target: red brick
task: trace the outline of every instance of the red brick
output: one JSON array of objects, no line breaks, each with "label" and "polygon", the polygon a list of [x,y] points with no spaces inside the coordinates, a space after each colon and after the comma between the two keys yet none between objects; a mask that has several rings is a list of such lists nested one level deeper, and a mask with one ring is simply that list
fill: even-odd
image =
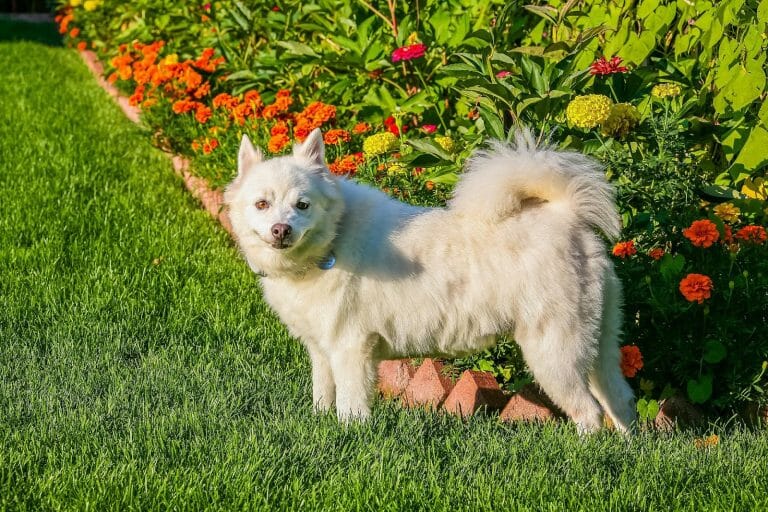
[{"label": "red brick", "polygon": [[403,397],[404,404],[409,407],[424,406],[430,409],[435,410],[439,407],[449,394],[453,387],[451,380],[442,374],[443,364],[437,361],[428,358],[424,360],[423,364],[419,367],[405,391]]},{"label": "red brick", "polygon": [[504,421],[543,421],[554,420],[565,416],[538,387],[532,384],[528,384],[522,388],[519,392],[515,393],[500,414],[500,418]]},{"label": "red brick", "polygon": [[508,400],[502,391],[493,375],[488,372],[466,370],[461,377],[443,404],[443,409],[449,413],[461,416],[466,418],[472,415],[480,408],[485,406],[488,410],[501,410]]},{"label": "red brick", "polygon": [[682,427],[694,426],[703,422],[704,418],[703,414],[693,405],[686,399],[680,395],[675,395],[661,401],[659,412],[654,421],[656,428],[667,431],[672,430],[677,426]]},{"label": "red brick", "polygon": [[384,397],[390,399],[400,396],[405,390],[415,374],[416,370],[407,358],[406,359],[393,360],[381,361],[378,366],[378,389]]}]

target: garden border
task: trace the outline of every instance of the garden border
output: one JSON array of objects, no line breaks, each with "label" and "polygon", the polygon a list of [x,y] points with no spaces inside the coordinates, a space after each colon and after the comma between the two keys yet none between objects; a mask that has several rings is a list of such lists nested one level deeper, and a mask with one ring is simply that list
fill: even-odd
[{"label": "garden border", "polygon": [[[444,366],[440,361],[428,358],[417,368],[407,359],[382,361],[378,368],[378,390],[385,399],[400,398],[404,406],[440,410],[466,419],[481,409],[499,411],[501,421],[548,421],[560,419],[565,417],[537,386],[530,384],[511,395],[502,391],[494,376],[489,372],[466,370],[455,383],[445,375]],[[174,171],[183,181],[187,189],[213,218],[217,220],[234,240],[235,237],[220,189],[213,189],[207,180],[193,175],[189,170],[190,164],[189,160],[177,154],[167,153],[172,162]],[[680,396],[661,401],[661,408],[655,422],[656,429],[669,430],[675,426],[700,422],[703,418],[696,408]],[[104,68],[96,53],[90,50],[78,50],[79,54],[99,84],[118,104],[128,119],[140,125],[140,108],[131,105],[128,98],[104,78]]]}]

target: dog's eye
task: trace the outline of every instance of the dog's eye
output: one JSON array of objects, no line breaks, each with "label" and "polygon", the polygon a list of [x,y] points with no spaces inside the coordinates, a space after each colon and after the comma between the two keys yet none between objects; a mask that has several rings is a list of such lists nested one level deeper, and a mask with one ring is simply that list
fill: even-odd
[{"label": "dog's eye", "polygon": [[260,200],[255,203],[256,208],[260,210],[264,210],[268,208],[270,206],[269,205],[268,201],[264,200]]},{"label": "dog's eye", "polygon": [[298,203],[297,201],[296,207],[301,210],[305,210],[309,208],[309,206],[310,206],[308,202],[300,201]]}]

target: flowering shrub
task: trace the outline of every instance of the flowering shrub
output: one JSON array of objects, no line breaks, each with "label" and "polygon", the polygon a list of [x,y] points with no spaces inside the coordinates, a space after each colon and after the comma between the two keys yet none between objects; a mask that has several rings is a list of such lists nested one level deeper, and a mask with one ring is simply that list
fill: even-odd
[{"label": "flowering shrub", "polygon": [[[715,409],[735,408],[742,400],[766,400],[763,361],[768,359],[767,336],[756,327],[767,320],[766,257],[768,109],[765,105],[766,3],[738,0],[663,3],[653,0],[614,3],[549,1],[522,7],[515,3],[456,0],[395,4],[380,9],[369,3],[321,0],[272,3],[225,0],[210,3],[98,0],[60,0],[59,29],[73,47],[95,50],[108,66],[108,76],[139,108],[158,145],[193,158],[193,170],[219,186],[231,180],[242,133],[271,154],[282,154],[316,127],[323,129],[330,171],[371,183],[403,200],[426,205],[444,204],[467,156],[488,138],[507,139],[519,124],[531,125],[554,143],[593,155],[605,164],[608,177],[616,185],[625,231],[612,252],[626,288],[626,317],[622,369],[649,401],[674,388]],[[457,363],[491,370],[510,388],[527,381],[518,352],[511,343],[503,343],[492,352]]]}]

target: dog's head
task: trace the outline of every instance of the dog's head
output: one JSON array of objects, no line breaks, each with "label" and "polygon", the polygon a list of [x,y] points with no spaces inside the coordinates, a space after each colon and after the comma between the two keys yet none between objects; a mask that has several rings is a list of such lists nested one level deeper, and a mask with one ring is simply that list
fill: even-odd
[{"label": "dog's head", "polygon": [[337,181],[329,172],[324,161],[324,146],[321,132],[316,128],[302,144],[296,145],[292,155],[265,160],[261,151],[253,146],[247,136],[243,135],[238,158],[238,177],[226,188],[224,199],[230,210],[230,218],[239,243],[251,267],[269,274],[300,270],[328,253],[343,209],[343,203]]}]

